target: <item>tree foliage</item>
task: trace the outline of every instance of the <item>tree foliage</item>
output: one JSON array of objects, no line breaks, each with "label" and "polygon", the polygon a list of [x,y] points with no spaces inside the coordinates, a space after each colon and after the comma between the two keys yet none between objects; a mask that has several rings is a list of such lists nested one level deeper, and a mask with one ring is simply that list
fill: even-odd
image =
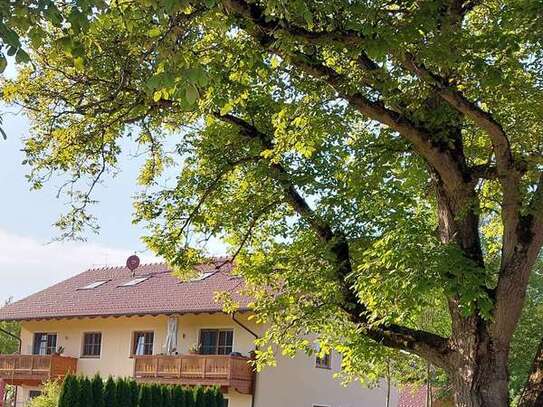
[{"label": "tree foliage", "polygon": [[[20,333],[20,325],[18,322],[2,321],[1,320],[0,325],[1,329],[8,332],[13,335],[9,335],[3,332],[0,332],[0,354],[11,354],[17,352],[19,349],[20,342],[14,337],[19,337]],[[7,300],[4,305],[8,305],[12,300]]]},{"label": "tree foliage", "polygon": [[[335,349],[343,354],[343,375],[373,383],[385,374],[392,359],[398,380],[408,377],[417,355],[436,365],[452,377],[458,406],[508,405],[507,372],[509,349],[543,239],[543,114],[542,17],[539,0],[345,1],[212,0],[208,1],[133,0],[100,6],[81,30],[69,23],[45,30],[39,46],[32,46],[33,65],[21,70],[18,80],[4,83],[4,100],[22,105],[34,124],[25,148],[32,186],[39,189],[54,171],[70,175],[63,189],[71,201],[69,212],[57,222],[66,238],[97,226],[90,210],[93,189],[107,173],[115,173],[123,147],[132,142],[148,159],[138,178],[143,190],[135,202],[135,220],[147,226],[146,244],[185,276],[205,255],[205,240],[211,236],[221,237],[230,245],[239,273],[245,277],[260,322],[273,323],[260,342],[259,363],[273,363],[273,343],[280,343],[283,353],[314,352],[315,344],[305,338],[314,333],[320,349]],[[220,296],[232,311],[235,307],[226,294]],[[532,380],[527,388],[539,388]]]},{"label": "tree foliage", "polygon": [[42,385],[41,390],[41,394],[33,399],[28,403],[28,407],[59,407],[59,399],[62,387],[60,383],[56,381],[48,381]]}]

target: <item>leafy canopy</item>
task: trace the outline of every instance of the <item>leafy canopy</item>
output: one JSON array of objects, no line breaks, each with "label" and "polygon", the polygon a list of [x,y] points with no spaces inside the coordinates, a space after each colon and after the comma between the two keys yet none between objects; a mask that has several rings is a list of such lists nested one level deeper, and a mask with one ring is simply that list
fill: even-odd
[{"label": "leafy canopy", "polygon": [[[147,226],[146,244],[184,274],[205,255],[205,242],[213,235],[229,243],[240,272],[247,280],[259,321],[274,323],[260,343],[259,360],[273,364],[273,342],[281,344],[284,353],[315,352],[316,346],[307,336],[316,332],[320,353],[334,348],[343,354],[344,376],[374,381],[385,374],[392,359],[399,377],[412,377],[412,361],[406,354],[380,346],[369,334],[374,327],[400,325],[445,336],[451,332],[446,299],[458,297],[460,314],[491,318],[493,302],[489,292],[497,283],[503,230],[501,210],[502,187],[494,172],[490,140],[480,128],[434,94],[435,89],[408,70],[409,55],[415,55],[427,68],[444,76],[480,108],[490,112],[508,132],[513,154],[522,158],[524,178],[519,191],[522,203],[532,198],[542,162],[543,128],[542,14],[537,12],[539,0],[491,0],[480,6],[470,1],[453,13],[440,1],[256,1],[125,0],[101,5],[82,22],[69,19],[83,3],[65,6],[66,24],[49,24],[37,43],[29,42],[33,64],[21,69],[17,81],[3,83],[4,99],[22,106],[34,125],[25,146],[32,185],[39,189],[53,172],[70,175],[62,190],[70,199],[70,211],[57,222],[65,237],[76,237],[97,224],[90,210],[93,188],[107,174],[115,173],[123,147],[132,142],[148,159],[140,173],[141,194],[135,199],[135,220]],[[428,148],[430,158],[435,151],[463,151],[465,171],[478,172],[477,191],[470,204],[480,218],[484,268],[453,241],[445,245],[439,234],[435,173],[420,153]],[[348,242],[350,270],[338,278],[338,242]],[[354,324],[346,311],[358,301],[365,305],[366,325]],[[347,291],[355,291],[355,300],[344,304]],[[420,135],[428,135],[429,144],[420,144]],[[448,163],[429,160],[439,169]],[[237,306],[220,295],[232,311]]]}]

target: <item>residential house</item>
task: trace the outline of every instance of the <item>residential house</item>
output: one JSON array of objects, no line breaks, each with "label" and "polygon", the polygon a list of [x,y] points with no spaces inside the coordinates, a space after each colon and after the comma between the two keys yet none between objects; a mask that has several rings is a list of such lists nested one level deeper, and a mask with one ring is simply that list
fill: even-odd
[{"label": "residential house", "polygon": [[[142,265],[132,272],[126,266],[92,269],[0,309],[0,320],[21,322],[21,351],[14,355],[0,355],[0,382],[17,385],[17,404],[22,405],[39,393],[41,384],[48,379],[62,378],[69,372],[91,376],[98,373],[104,376],[132,377],[139,382],[174,383],[185,385],[219,385],[224,393],[229,407],[365,407],[385,407],[386,389],[367,389],[356,383],[344,388],[333,376],[340,368],[340,356],[334,353],[324,358],[310,357],[304,354],[292,359],[279,357],[277,365],[256,374],[249,363],[255,348],[254,339],[266,329],[250,319],[249,299],[239,294],[244,280],[231,274],[231,264],[223,259],[216,259],[198,267],[199,277],[191,281],[183,282],[175,278],[165,264]],[[240,310],[233,315],[226,315],[215,299],[215,292],[228,291],[240,305]],[[396,406],[398,396],[393,389],[390,406]]]}]

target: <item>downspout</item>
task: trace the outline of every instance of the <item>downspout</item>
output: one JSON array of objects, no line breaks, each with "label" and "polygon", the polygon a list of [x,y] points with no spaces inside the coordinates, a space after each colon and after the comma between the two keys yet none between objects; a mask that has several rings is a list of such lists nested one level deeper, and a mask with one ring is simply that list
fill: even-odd
[{"label": "downspout", "polygon": [[[253,331],[238,320],[237,320],[235,316],[235,312],[234,311],[231,315],[232,320],[238,325],[257,339],[259,339],[259,336]],[[256,392],[257,384],[257,373],[255,369],[254,373],[253,390],[253,391],[251,403],[251,407],[255,407]],[[258,350],[258,347],[255,347],[255,350]]]},{"label": "downspout", "polygon": [[[21,354],[22,346],[22,339],[18,336],[8,331],[1,328],[0,327],[0,332],[5,334],[9,336],[18,341],[19,346],[18,347],[18,352],[19,356]],[[15,386],[15,390],[14,394],[15,400],[15,405],[17,402],[18,390],[18,386]]]}]

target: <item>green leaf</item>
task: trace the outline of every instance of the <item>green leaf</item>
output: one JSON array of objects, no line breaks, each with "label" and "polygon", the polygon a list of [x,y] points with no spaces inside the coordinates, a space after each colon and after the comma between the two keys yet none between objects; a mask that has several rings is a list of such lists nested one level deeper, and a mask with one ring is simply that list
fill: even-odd
[{"label": "green leaf", "polygon": [[15,59],[17,63],[25,63],[30,61],[30,58],[28,54],[21,48],[17,51]]},{"label": "green leaf", "polygon": [[161,31],[159,27],[152,27],[147,33],[147,35],[151,38],[155,38],[160,36],[161,35]]},{"label": "green leaf", "polygon": [[193,85],[189,84],[186,89],[186,99],[189,104],[192,105],[197,101],[199,97],[199,93],[197,88]]},{"label": "green leaf", "polygon": [[73,59],[74,66],[78,71],[82,71],[84,68],[85,67],[84,58],[80,57],[77,57]]},{"label": "green leaf", "polygon": [[7,66],[7,61],[6,57],[2,54],[0,54],[0,73],[3,73],[5,70]]}]

